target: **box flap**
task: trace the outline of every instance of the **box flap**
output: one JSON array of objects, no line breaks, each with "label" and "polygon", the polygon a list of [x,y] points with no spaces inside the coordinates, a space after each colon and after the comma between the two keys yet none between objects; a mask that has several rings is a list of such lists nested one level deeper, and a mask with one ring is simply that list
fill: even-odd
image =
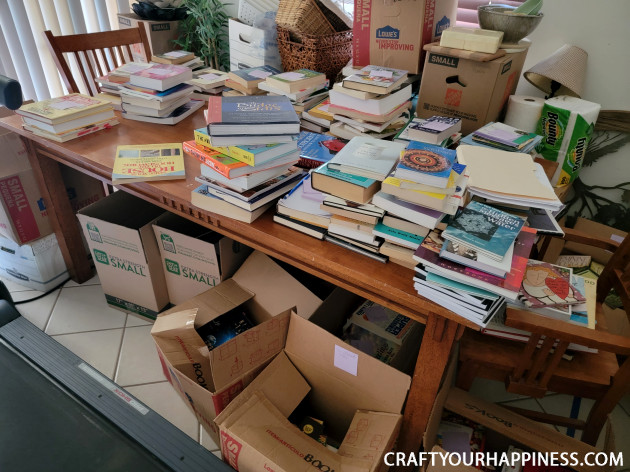
[{"label": "box flap", "polygon": [[[583,464],[584,454],[600,452],[597,449],[576,439],[566,436],[552,429],[510,411],[500,406],[483,400],[457,388],[452,388],[449,393],[445,405],[445,409],[459,414],[537,451],[544,452],[570,453],[575,451]],[[579,471],[587,471],[593,468],[578,465],[573,468]],[[610,470],[601,466],[600,470]]]},{"label": "box flap", "polygon": [[213,319],[252,298],[254,294],[246,290],[232,279],[229,279],[214,287],[166,311],[163,315],[193,308],[198,308],[197,316],[195,319],[195,328],[201,327]]},{"label": "box flap", "polygon": [[[411,377],[352,347],[316,325],[293,314],[291,318],[285,351],[293,363],[314,389],[310,396],[315,413],[326,411],[333,437],[342,438],[351,422],[355,410],[381,411],[391,413],[400,413],[411,382]],[[344,355],[349,357],[351,365],[356,368],[356,375],[336,366]]]},{"label": "box flap", "polygon": [[301,317],[308,318],[317,308],[321,304],[321,300],[312,293],[304,286],[292,277],[270,258],[259,251],[254,251],[243,264],[239,270],[234,274],[233,278],[242,287],[256,294],[255,303],[272,315],[297,306],[297,312]]},{"label": "box flap", "polygon": [[8,176],[32,169],[28,159],[26,147],[18,134],[11,132],[2,133],[3,128],[0,128],[0,144],[2,151],[0,154],[0,177]]},{"label": "box flap", "polygon": [[210,351],[209,360],[215,388],[220,389],[231,384],[235,380],[262,363],[278,354],[284,347],[288,329],[290,310],[280,314],[240,334],[234,338]]}]

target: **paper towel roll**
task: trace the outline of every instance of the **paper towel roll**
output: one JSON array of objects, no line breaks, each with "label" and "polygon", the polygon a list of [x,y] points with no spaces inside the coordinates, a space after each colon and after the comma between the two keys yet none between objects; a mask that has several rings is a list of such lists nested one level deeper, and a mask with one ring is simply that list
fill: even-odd
[{"label": "paper towel roll", "polygon": [[568,96],[561,96],[546,100],[535,132],[543,137],[541,144],[537,149],[543,158],[560,163],[550,183],[556,187],[567,185],[576,178],[581,168],[585,152],[601,107],[599,104]]},{"label": "paper towel roll", "polygon": [[506,115],[504,121],[504,123],[529,133],[535,132],[538,122],[540,118],[545,99],[538,97],[519,95],[511,95],[508,102]]}]

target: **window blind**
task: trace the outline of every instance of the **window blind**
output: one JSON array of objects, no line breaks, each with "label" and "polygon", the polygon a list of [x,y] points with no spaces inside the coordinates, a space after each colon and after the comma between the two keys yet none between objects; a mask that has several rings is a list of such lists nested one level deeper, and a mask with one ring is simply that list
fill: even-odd
[{"label": "window blind", "polygon": [[477,6],[491,3],[509,5],[514,6],[518,6],[524,2],[521,0],[502,0],[493,2],[486,0],[458,0],[457,19],[457,26],[473,27],[478,26]]},{"label": "window blind", "polygon": [[[20,81],[25,99],[42,100],[67,93],[43,35],[44,30],[51,30],[54,35],[65,35],[106,31],[118,28],[117,13],[130,13],[130,0],[0,0],[0,73]],[[74,77],[81,77],[75,59],[71,54],[69,60],[71,71]],[[78,84],[80,91],[87,92],[80,80]]]}]

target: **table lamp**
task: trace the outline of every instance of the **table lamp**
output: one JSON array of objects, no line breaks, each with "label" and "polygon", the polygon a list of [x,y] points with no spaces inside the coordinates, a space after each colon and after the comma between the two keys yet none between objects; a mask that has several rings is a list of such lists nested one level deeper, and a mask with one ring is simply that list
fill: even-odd
[{"label": "table lamp", "polygon": [[581,98],[586,70],[586,64],[588,55],[586,51],[576,46],[567,44],[563,46],[547,58],[539,62],[523,74],[525,79],[541,90],[549,94],[546,98],[551,98],[557,95],[566,95]]},{"label": "table lamp", "polygon": [[11,110],[16,110],[22,106],[23,100],[22,90],[19,82],[3,75],[0,75],[0,106],[5,106]]}]

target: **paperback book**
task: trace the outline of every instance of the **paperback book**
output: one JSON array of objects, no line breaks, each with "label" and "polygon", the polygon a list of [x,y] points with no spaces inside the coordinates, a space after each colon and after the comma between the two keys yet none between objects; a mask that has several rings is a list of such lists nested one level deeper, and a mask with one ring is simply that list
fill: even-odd
[{"label": "paperback book", "polygon": [[270,76],[280,73],[280,71],[269,65],[264,65],[250,68],[241,69],[230,71],[229,75],[230,79],[238,83],[245,88],[252,88],[265,79]]},{"label": "paperback book", "polygon": [[23,105],[15,112],[21,116],[52,125],[73,120],[82,117],[89,115],[93,115],[104,111],[111,110],[111,105],[108,101],[76,93]]},{"label": "paperback book", "polygon": [[180,122],[191,115],[196,111],[203,107],[205,103],[203,100],[197,100],[191,99],[186,103],[178,107],[167,115],[162,117],[157,117],[135,114],[127,112],[123,112],[123,117],[131,120],[148,122],[157,124],[174,125]]},{"label": "paperback book", "polygon": [[472,201],[459,212],[444,231],[442,237],[473,248],[494,260],[501,261],[513,243],[524,224],[524,220],[491,206],[476,201]]},{"label": "paperback book", "polygon": [[372,204],[361,204],[350,201],[331,195],[326,195],[322,201],[321,208],[331,213],[343,216],[371,224],[376,224],[384,215],[384,210]]},{"label": "paperback book", "polygon": [[299,70],[285,72],[278,74],[272,75],[266,78],[265,82],[275,88],[287,93],[293,93],[303,89],[323,84],[326,82],[326,75],[322,73],[307,69],[297,69]]},{"label": "paperback book", "polygon": [[117,147],[112,174],[112,181],[114,185],[145,181],[181,179],[185,178],[185,172],[182,147],[182,143],[167,143],[165,144],[137,145],[125,145]]},{"label": "paperback book", "polygon": [[269,208],[273,205],[272,201],[253,211],[249,211],[236,206],[210,193],[205,185],[201,185],[192,191],[191,196],[191,203],[201,209],[238,220],[247,223],[251,223],[264,213]]},{"label": "paperback book", "polygon": [[395,172],[395,177],[441,188],[446,188],[449,184],[449,180],[453,166],[456,161],[457,155],[456,151],[429,144],[411,141],[400,157],[400,161],[397,166]]},{"label": "paperback book", "polygon": [[400,87],[405,81],[407,77],[407,71],[396,69],[372,65],[368,65],[356,73],[348,77],[343,80],[343,87],[351,89],[358,90],[380,94],[388,94],[392,91]]},{"label": "paperback book", "polygon": [[445,139],[461,130],[461,119],[459,118],[440,116],[433,116],[421,122],[413,122],[409,124],[408,131],[409,139],[437,145],[442,143]]},{"label": "paperback book", "polygon": [[416,326],[417,322],[395,311],[369,300],[365,300],[352,314],[348,320],[348,323],[352,323],[357,325],[382,337],[398,344],[402,344],[406,338]]},{"label": "paperback book", "polygon": [[586,299],[571,282],[571,269],[543,262],[530,259],[527,264],[519,298],[527,307],[534,308],[538,308],[580,304],[586,301]]},{"label": "paperback book", "polygon": [[300,150],[300,161],[299,165],[305,167],[318,167],[323,163],[329,162],[347,143],[347,141],[335,137],[311,132],[303,131],[299,133],[297,145]]},{"label": "paperback book", "polygon": [[131,85],[153,89],[159,91],[164,91],[181,83],[192,79],[192,72],[190,68],[183,66],[171,64],[164,64],[156,63],[140,71],[131,73],[129,77],[129,82]]},{"label": "paperback book", "polygon": [[396,164],[401,153],[404,149],[404,145],[397,143],[365,137],[355,137],[350,140],[346,146],[334,156],[328,164],[329,168],[359,176],[366,177],[380,181],[384,180]]},{"label": "paperback book", "polygon": [[387,226],[379,222],[374,226],[373,234],[382,238],[387,241],[389,241],[414,250],[417,249],[424,239],[424,235],[420,235],[411,233],[398,229]]},{"label": "paperback book", "polygon": [[223,87],[227,78],[228,74],[224,72],[210,68],[204,68],[192,72],[192,79],[185,82],[196,87],[202,91],[211,90],[219,87]]},{"label": "paperback book", "polygon": [[539,142],[542,137],[534,133],[529,133],[500,122],[491,122],[472,133],[472,137],[473,141],[478,141],[496,147],[509,150],[521,150],[527,146],[530,146],[535,141]]}]

